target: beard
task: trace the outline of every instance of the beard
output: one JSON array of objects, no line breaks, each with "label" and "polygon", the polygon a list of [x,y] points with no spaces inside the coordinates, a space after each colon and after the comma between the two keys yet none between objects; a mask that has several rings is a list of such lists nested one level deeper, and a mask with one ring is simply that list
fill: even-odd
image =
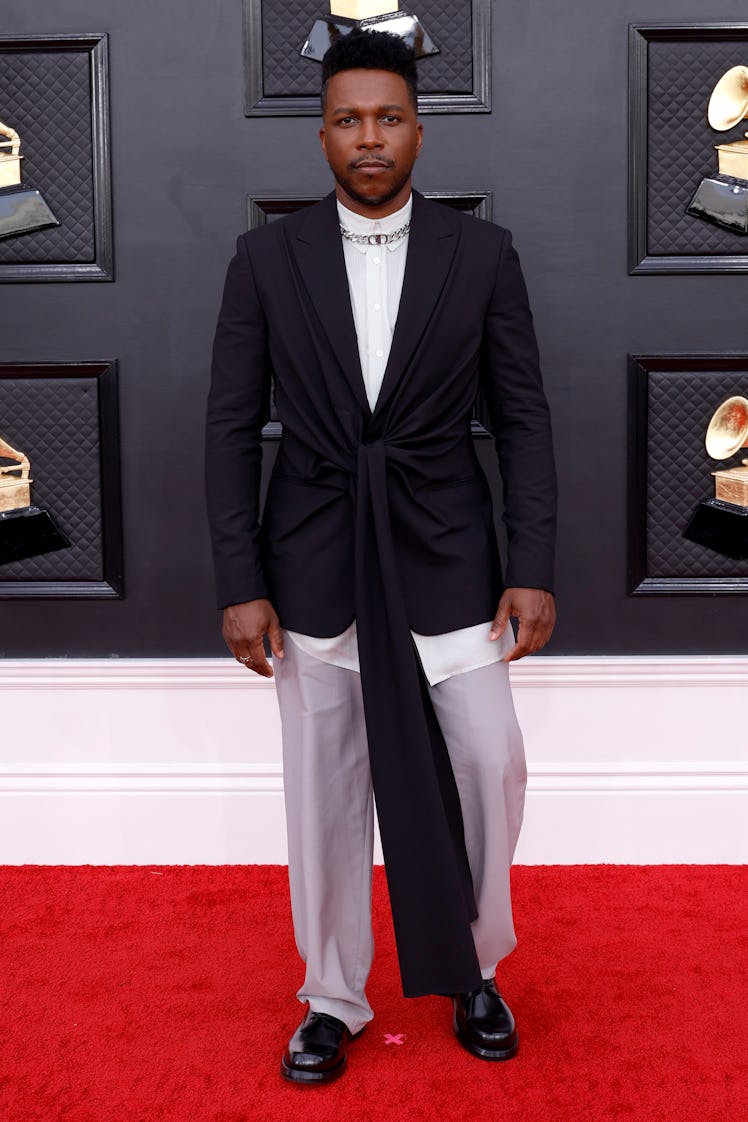
[{"label": "beard", "polygon": [[364,194],[357,190],[349,178],[339,173],[334,172],[335,181],[341,186],[348,196],[360,205],[366,207],[378,207],[386,204],[396,197],[406,185],[410,177],[411,169],[405,173],[401,173],[396,180],[387,187],[383,187],[378,195]]}]

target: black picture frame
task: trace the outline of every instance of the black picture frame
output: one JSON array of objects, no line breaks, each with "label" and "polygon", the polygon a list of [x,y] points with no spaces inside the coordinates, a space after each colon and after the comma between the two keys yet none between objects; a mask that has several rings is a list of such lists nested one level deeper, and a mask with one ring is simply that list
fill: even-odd
[{"label": "black picture frame", "polygon": [[[274,192],[268,192],[261,194],[251,194],[247,196],[247,228],[253,229],[266,224],[269,220],[296,212],[320,200],[323,196],[293,195]],[[440,191],[422,191],[425,197],[445,204],[482,219],[491,221],[493,194],[490,190],[477,190],[460,192]]]},{"label": "black picture frame", "polygon": [[[298,196],[269,192],[247,196],[247,227],[252,229],[262,226],[273,219],[294,213],[321,200],[321,196],[312,197],[308,195]],[[489,189],[464,192],[424,191],[426,197],[485,220],[491,221],[493,194]],[[473,439],[493,438],[489,428],[487,406],[479,395],[471,424]],[[273,415],[273,403],[271,399],[271,418],[263,429],[263,438],[268,441],[279,440],[282,432],[281,424]]]},{"label": "black picture frame", "polygon": [[[4,566],[0,566],[0,599],[120,599],[124,598],[123,544],[117,374],[117,360],[105,361],[0,363],[0,386],[3,380],[59,380],[62,389],[65,379],[91,380],[95,388],[98,448],[98,493],[87,497],[98,516],[97,530],[101,538],[99,561],[102,574],[101,579],[87,580],[58,578],[37,580],[3,579]],[[64,557],[62,551],[58,554],[47,554],[49,558]],[[32,479],[34,474],[34,464],[32,460]],[[35,497],[32,483],[32,502]],[[67,532],[72,541],[75,535]],[[70,460],[75,456],[70,449]]]},{"label": "black picture frame", "polygon": [[[88,68],[88,110],[90,114],[90,154],[70,149],[67,159],[80,161],[80,171],[90,182],[90,202],[84,215],[76,214],[76,223],[83,226],[93,244],[92,259],[70,260],[38,259],[0,261],[0,282],[112,281],[114,276],[113,252],[108,59],[108,34],[32,35],[0,36],[0,69],[7,56],[16,56],[19,65],[28,57],[43,55],[58,56],[63,53],[84,55]],[[49,116],[59,119],[59,131],[63,130],[68,107],[58,91],[51,91],[48,104],[34,105],[35,111],[49,123]],[[33,185],[54,198],[55,184],[54,166],[45,162],[37,152],[37,162],[44,164],[41,175],[35,176]],[[62,214],[53,204],[52,209],[61,221],[60,238],[65,234],[64,202]],[[19,128],[24,153],[24,133],[28,138],[27,121]],[[38,234],[23,235],[23,239],[34,239],[48,232],[39,230]]]},{"label": "black picture frame", "polygon": [[[692,573],[666,576],[654,572],[649,558],[652,533],[657,530],[650,518],[650,488],[659,493],[660,479],[652,476],[652,449],[664,450],[673,467],[668,466],[665,483],[679,485],[679,473],[683,470],[686,450],[679,445],[677,437],[678,407],[690,429],[696,428],[702,449],[707,425],[715,407],[732,391],[716,388],[725,380],[737,392],[748,393],[748,353],[699,354],[638,354],[629,356],[629,451],[628,538],[629,544],[628,593],[634,595],[748,594],[748,562],[720,560],[718,555],[682,538],[677,543],[682,556],[708,558],[709,567],[714,567],[713,558],[723,571],[718,575]],[[672,384],[673,402],[666,411],[667,431],[662,431],[662,417],[652,418],[650,406],[650,380],[654,374]],[[709,471],[716,463],[709,461],[705,449],[699,453],[703,463],[698,463],[699,480],[703,477],[703,492],[699,481],[697,502],[711,497],[713,486]],[[686,501],[685,509],[679,512],[673,536],[678,537],[685,528],[690,507]],[[703,395],[703,409],[694,410],[694,375]],[[731,575],[730,568],[743,571]]]},{"label": "black picture frame", "polygon": [[[243,0],[244,15],[245,87],[245,116],[319,116],[319,96],[267,95],[265,78],[268,65],[272,65],[272,58],[266,58],[263,19],[263,0]],[[455,93],[448,90],[419,94],[419,110],[420,114],[485,113],[491,112],[491,0],[462,0],[470,5],[472,34],[471,38],[472,60],[472,89],[467,93]],[[324,0],[319,0],[319,16],[330,10]],[[298,57],[300,65],[320,65]],[[417,14],[421,14],[417,4],[412,4],[411,9]]]},{"label": "black picture frame", "polygon": [[[668,251],[651,246],[650,215],[658,212],[658,207],[652,208],[650,102],[652,91],[650,56],[652,49],[687,49],[689,44],[718,45],[721,41],[736,45],[736,63],[748,59],[748,22],[667,23],[629,24],[629,187],[628,266],[630,275],[655,274],[727,273],[748,271],[748,237],[711,227],[711,236],[702,239],[715,245],[694,253],[685,243],[682,253],[678,248],[677,232]],[[694,119],[694,133],[702,144],[701,134],[705,128],[707,104],[713,83],[709,82],[703,93],[703,119]],[[674,130],[683,126],[674,103]],[[731,252],[725,247],[729,240],[740,246],[741,252]],[[678,199],[677,205],[685,210],[691,196]],[[701,219],[688,216],[688,222],[701,223]],[[693,194],[699,183],[697,174],[693,184]],[[704,163],[702,174],[712,170]],[[693,80],[699,80],[698,69]]]}]

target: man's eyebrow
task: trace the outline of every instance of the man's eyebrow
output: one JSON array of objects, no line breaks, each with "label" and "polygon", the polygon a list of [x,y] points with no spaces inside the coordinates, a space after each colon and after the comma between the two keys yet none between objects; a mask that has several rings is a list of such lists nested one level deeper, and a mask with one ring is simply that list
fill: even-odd
[{"label": "man's eyebrow", "polygon": [[[347,114],[353,114],[359,112],[361,108],[341,106],[332,110],[333,115]],[[400,112],[404,111],[403,106],[396,103],[379,106],[377,109],[378,112],[386,112],[395,110]]]}]

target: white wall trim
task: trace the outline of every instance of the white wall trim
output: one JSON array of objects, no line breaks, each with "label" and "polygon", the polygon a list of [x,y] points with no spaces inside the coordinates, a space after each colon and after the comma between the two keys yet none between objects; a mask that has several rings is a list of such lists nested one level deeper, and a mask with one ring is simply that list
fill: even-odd
[{"label": "white wall trim", "polygon": [[0,664],[0,689],[93,689],[97,687],[124,690],[140,689],[171,690],[197,689],[274,690],[274,682],[241,669],[233,659],[89,659],[7,660]]},{"label": "white wall trim", "polygon": [[748,687],[748,658],[731,657],[651,656],[548,656],[522,661],[511,668],[512,686],[516,688],[550,685],[557,687],[595,686],[602,687],[635,685],[650,688],[672,685],[692,686],[706,684],[732,685]]},{"label": "white wall trim", "polygon": [[[273,681],[242,670],[233,659],[136,659],[115,658],[111,659],[78,659],[0,660],[0,689],[93,688],[100,685],[110,689],[204,689],[274,690]],[[642,686],[719,684],[748,687],[748,656],[539,656],[513,664],[510,669],[513,688],[533,687],[540,684],[558,687],[583,685],[604,687],[633,684]]]},{"label": "white wall trim", "polygon": [[[236,770],[195,768],[179,764],[171,770],[113,767],[94,770],[72,766],[54,772],[43,766],[0,768],[0,793],[7,791],[85,792],[114,793],[127,791],[210,792],[283,793],[282,773],[273,763],[268,765]],[[748,791],[748,767],[728,765],[682,767],[657,762],[648,767],[627,770],[616,764],[592,769],[588,765],[571,763],[557,768],[528,767],[528,790],[583,792],[616,791]]]},{"label": "white wall trim", "polygon": [[[230,659],[118,659],[8,660],[0,664],[0,698],[4,715],[0,752],[0,863],[184,863],[281,862],[286,861],[279,724],[273,681],[246,672]],[[748,710],[748,657],[554,656],[526,660],[511,667],[516,706],[525,737],[529,773],[527,811],[517,860],[529,863],[624,862],[748,862],[748,755],[743,734]]]}]

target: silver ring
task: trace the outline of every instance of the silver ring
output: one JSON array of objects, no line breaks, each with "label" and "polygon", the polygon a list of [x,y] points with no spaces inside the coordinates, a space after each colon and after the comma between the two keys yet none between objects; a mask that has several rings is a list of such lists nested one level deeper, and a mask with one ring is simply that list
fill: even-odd
[{"label": "silver ring", "polygon": [[240,662],[246,665],[251,664],[255,661],[251,655],[249,656],[240,656]]}]

